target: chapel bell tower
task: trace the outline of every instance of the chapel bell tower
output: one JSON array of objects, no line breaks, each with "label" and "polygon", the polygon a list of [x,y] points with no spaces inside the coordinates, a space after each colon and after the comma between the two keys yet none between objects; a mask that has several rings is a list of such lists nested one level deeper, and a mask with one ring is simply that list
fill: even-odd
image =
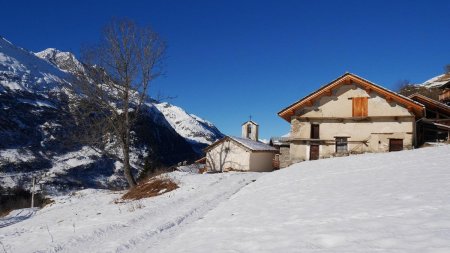
[{"label": "chapel bell tower", "polygon": [[258,141],[258,131],[259,125],[250,119],[250,120],[242,124],[242,138],[247,138],[256,141]]}]

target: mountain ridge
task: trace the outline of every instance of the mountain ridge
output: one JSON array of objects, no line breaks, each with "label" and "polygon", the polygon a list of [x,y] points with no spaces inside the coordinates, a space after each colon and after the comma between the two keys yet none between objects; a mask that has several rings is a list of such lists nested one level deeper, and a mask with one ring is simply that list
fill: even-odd
[{"label": "mountain ridge", "polygon": [[[49,192],[58,192],[63,190],[90,187],[98,188],[123,187],[125,183],[121,171],[120,155],[104,155],[84,145],[72,145],[69,137],[74,129],[74,118],[69,108],[73,97],[79,96],[72,81],[77,78],[76,74],[82,73],[86,74],[85,66],[71,53],[52,48],[36,53],[30,52],[11,43],[4,38],[0,38],[0,140],[0,184],[11,187],[17,186],[30,187],[31,177],[37,174],[41,177]],[[157,166],[167,166],[186,160],[194,160],[199,157],[203,147],[224,135],[212,124],[198,132],[197,125],[208,122],[190,114],[181,108],[173,106],[183,119],[166,118],[170,113],[172,105],[168,106],[163,113],[158,108],[165,107],[150,99],[146,104],[140,122],[132,129],[136,139],[131,162],[137,176],[147,164],[160,164]],[[194,143],[190,137],[196,135],[205,135]],[[183,125],[185,132],[177,129],[178,125]]]}]

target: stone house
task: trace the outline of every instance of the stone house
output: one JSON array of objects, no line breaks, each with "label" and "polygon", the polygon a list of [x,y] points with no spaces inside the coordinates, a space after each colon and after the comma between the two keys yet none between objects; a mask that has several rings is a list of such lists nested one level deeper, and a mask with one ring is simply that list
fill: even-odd
[{"label": "stone house", "polygon": [[416,140],[416,121],[424,116],[425,111],[423,105],[409,98],[398,94],[351,73],[346,73],[312,93],[281,110],[278,115],[291,124],[291,129],[288,137],[283,138],[284,143],[289,143],[289,149],[280,150],[280,160],[290,162],[285,162],[283,167],[296,162],[351,154],[355,153],[396,151],[404,149],[410,149],[417,145]]}]

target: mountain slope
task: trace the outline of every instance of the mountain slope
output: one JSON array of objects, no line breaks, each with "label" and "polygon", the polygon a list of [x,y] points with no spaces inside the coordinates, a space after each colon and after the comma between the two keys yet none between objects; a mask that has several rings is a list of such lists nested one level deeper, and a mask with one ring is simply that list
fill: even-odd
[{"label": "mountain slope", "polygon": [[[34,54],[12,44],[0,37],[0,184],[7,186],[21,185],[29,188],[31,175],[37,173],[42,177],[48,191],[87,187],[120,187],[124,185],[120,156],[99,153],[86,146],[77,143],[72,134],[77,131],[70,106],[74,98],[80,95],[74,88],[72,82],[78,77],[74,74],[85,73],[85,66],[74,57],[71,53],[50,49]],[[184,160],[195,160],[199,155],[199,145],[207,146],[207,143],[193,143],[177,132],[155,105],[149,102],[143,110],[142,118],[134,128],[135,138],[132,159],[132,164],[136,173],[142,170],[144,164],[160,164],[157,166],[169,166]],[[198,132],[194,124],[191,132]],[[214,139],[209,131],[204,134]],[[217,138],[222,137],[217,130]],[[188,124],[185,130],[189,131]]]},{"label": "mountain slope", "polygon": [[65,80],[69,77],[68,75],[53,65],[40,59],[33,54],[22,49],[14,45],[8,41],[0,37],[0,91],[4,92],[9,91],[20,91],[37,92],[48,91],[53,89],[60,88],[64,85],[70,86],[70,83]]},{"label": "mountain slope", "polygon": [[85,69],[83,65],[72,53],[68,52],[63,52],[54,48],[49,48],[37,53],[34,54],[40,58],[44,59],[58,67],[60,69],[74,74],[79,73],[85,73]]},{"label": "mountain slope", "polygon": [[210,144],[219,138],[223,137],[223,134],[211,123],[198,117],[198,116],[188,113],[181,108],[167,103],[160,103],[155,105],[159,111],[163,114],[172,127],[182,136],[187,139],[191,142],[196,143]]},{"label": "mountain slope", "polygon": [[419,85],[421,85],[428,88],[438,88],[444,84],[450,81],[450,73],[445,73],[447,74],[442,74],[432,78],[428,80],[421,84]]},{"label": "mountain slope", "polygon": [[[202,148],[220,138],[224,135],[211,123],[195,115],[187,113],[184,109],[166,102],[161,103],[153,102],[149,107],[155,106],[157,112],[153,110],[154,113],[164,115],[165,119],[176,132],[187,140],[200,152]],[[85,68],[81,62],[79,62],[73,54],[69,52],[63,52],[53,48],[49,48],[35,54],[37,56],[50,62],[62,70],[75,74],[86,73]]]}]

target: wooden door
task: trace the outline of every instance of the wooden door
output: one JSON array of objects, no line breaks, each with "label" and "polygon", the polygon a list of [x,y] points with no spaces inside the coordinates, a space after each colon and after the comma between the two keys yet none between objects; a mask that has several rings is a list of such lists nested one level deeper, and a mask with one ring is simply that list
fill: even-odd
[{"label": "wooden door", "polygon": [[403,140],[401,139],[390,139],[389,142],[389,152],[398,151],[404,150],[403,149]]},{"label": "wooden door", "polygon": [[319,145],[315,144],[311,144],[313,145],[310,145],[310,160],[318,160],[319,158]]}]

